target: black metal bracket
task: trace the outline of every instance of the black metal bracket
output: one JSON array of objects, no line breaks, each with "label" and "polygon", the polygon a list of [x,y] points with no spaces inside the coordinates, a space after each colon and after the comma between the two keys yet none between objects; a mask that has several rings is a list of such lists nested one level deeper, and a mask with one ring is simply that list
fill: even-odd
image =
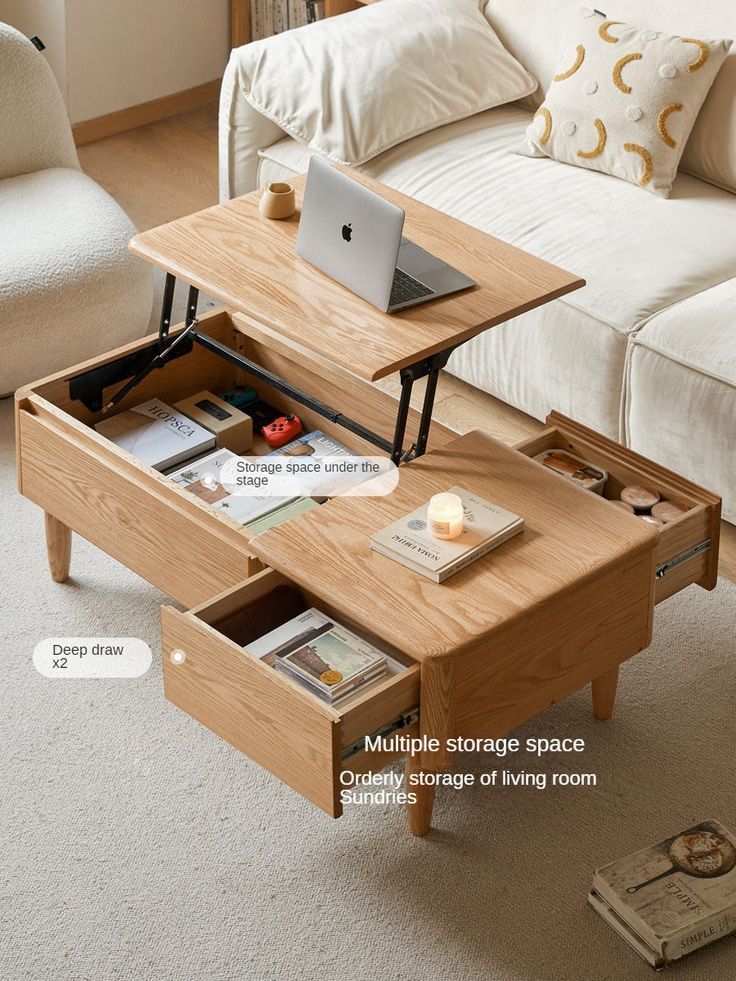
[{"label": "black metal bracket", "polygon": [[[158,343],[153,343],[137,352],[117,359],[74,377],[69,381],[69,395],[71,399],[80,401],[91,412],[99,412],[103,407],[103,392],[107,388],[132,377],[136,377],[149,366],[158,353]],[[172,361],[191,352],[193,348],[193,341],[188,337],[166,359]]]},{"label": "black metal bracket", "polygon": [[387,453],[392,451],[392,443],[335,409],[297,388],[289,382],[259,365],[223,344],[208,335],[193,331],[192,336],[194,341],[211,352],[223,358],[253,377],[262,381],[320,415],[350,431]]},{"label": "black metal bracket", "polygon": [[[454,348],[441,351],[400,370],[401,390],[393,437],[390,441],[206,334],[196,331],[197,321],[198,289],[190,285],[184,329],[171,340],[169,335],[176,278],[167,272],[164,289],[158,341],[135,353],[70,379],[70,398],[79,400],[92,412],[103,410],[103,390],[119,381],[130,379],[114,396],[108,407],[117,403],[131,391],[152,371],[179,357],[191,352],[196,343],[252,376],[387,453],[396,466],[425,454],[430,429],[439,373],[445,366]],[[404,441],[414,382],[426,377],[427,381],[416,442],[404,451]]]}]

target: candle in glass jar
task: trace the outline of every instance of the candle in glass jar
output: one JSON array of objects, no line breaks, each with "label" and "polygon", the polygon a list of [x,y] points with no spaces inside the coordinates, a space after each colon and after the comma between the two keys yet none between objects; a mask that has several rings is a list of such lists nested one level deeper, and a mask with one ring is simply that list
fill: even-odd
[{"label": "candle in glass jar", "polygon": [[447,493],[441,493],[433,496],[430,500],[428,507],[428,526],[433,537],[443,540],[449,540],[459,537],[463,530],[463,507],[461,498],[457,494]]}]

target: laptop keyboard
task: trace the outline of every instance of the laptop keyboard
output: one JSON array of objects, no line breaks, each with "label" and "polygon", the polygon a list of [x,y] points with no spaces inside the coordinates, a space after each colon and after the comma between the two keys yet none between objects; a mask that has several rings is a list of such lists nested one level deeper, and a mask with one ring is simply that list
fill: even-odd
[{"label": "laptop keyboard", "polygon": [[398,268],[395,271],[389,303],[390,307],[421,298],[432,295],[435,291],[425,285]]}]

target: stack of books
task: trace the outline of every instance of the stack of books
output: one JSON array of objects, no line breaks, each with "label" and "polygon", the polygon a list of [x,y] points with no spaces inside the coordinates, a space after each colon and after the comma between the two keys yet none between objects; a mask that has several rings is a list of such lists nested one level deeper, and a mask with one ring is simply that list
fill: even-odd
[{"label": "stack of books", "polygon": [[304,25],[324,16],[324,1],[302,0],[251,0],[251,40],[258,40]]},{"label": "stack of books", "polygon": [[244,646],[248,652],[286,675],[321,700],[336,705],[367,685],[386,675],[388,668],[388,659],[384,653],[318,610],[311,608],[281,626]]},{"label": "stack of books", "polygon": [[430,533],[427,520],[427,504],[423,505],[387,527],[373,534],[370,548],[439,584],[522,531],[524,526],[524,519],[458,486],[450,488],[450,492],[461,497],[464,513],[464,530],[458,538],[450,540],[439,540]]},{"label": "stack of books", "polygon": [[[293,516],[293,507],[300,499],[293,497],[250,496],[230,493],[220,482],[220,472],[227,461],[237,459],[237,455],[228,449],[220,449],[213,453],[189,463],[178,471],[168,474],[169,478],[200,499],[226,514],[238,523],[248,526],[265,518],[290,508],[289,513],[282,516],[283,521]],[[263,526],[257,530],[266,530]],[[281,523],[274,519],[274,524]]]},{"label": "stack of books", "polygon": [[681,833],[596,870],[589,896],[590,905],[653,967],[659,968],[736,931],[736,839],[721,823],[708,819]]},{"label": "stack of books", "polygon": [[202,453],[216,445],[215,435],[192,420],[187,416],[158,399],[153,399],[95,424],[96,431],[156,470],[163,471]]}]

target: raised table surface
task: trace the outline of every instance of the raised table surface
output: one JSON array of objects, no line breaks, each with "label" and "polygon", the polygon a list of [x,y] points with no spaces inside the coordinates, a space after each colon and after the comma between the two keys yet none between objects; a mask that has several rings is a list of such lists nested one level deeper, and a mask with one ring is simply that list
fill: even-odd
[{"label": "raised table surface", "polygon": [[[260,190],[136,235],[129,248],[136,254],[222,301],[228,308],[248,314],[278,332],[286,340],[309,349],[371,382],[469,339],[483,331],[583,286],[583,279],[366,177],[348,170],[352,176],[406,211],[405,235],[415,243],[447,261],[478,282],[475,288],[389,315],[377,310],[295,255],[299,211],[288,221],[263,219],[258,210]],[[299,207],[306,177],[294,179]]]},{"label": "raised table surface", "polygon": [[[253,538],[251,548],[258,557],[316,595],[339,606],[353,620],[367,625],[418,660],[456,654],[476,646],[502,626],[576,590],[586,602],[602,574],[618,566],[624,584],[629,564],[639,566],[640,581],[625,584],[640,595],[645,610],[653,587],[653,558],[657,532],[591,492],[582,490],[485,434],[475,431],[452,441],[401,468],[398,489],[387,497],[341,497]],[[439,585],[370,549],[371,534],[456,484],[524,517],[523,532]],[[614,606],[623,595],[606,597]],[[651,561],[642,565],[641,559],[648,554]]]}]

